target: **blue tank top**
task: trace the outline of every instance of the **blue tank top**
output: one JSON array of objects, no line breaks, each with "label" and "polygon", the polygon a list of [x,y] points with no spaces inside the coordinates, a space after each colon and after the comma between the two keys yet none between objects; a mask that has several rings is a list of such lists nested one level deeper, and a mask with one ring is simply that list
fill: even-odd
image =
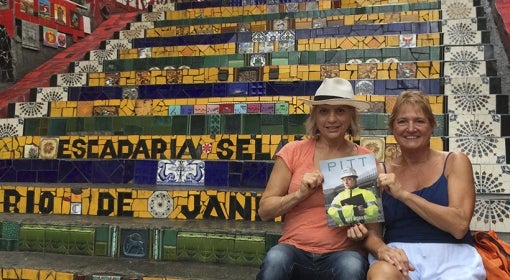
[{"label": "blue tank top", "polygon": [[[458,243],[473,244],[472,236],[469,230],[462,239],[457,239],[450,234],[432,225],[423,219],[413,211],[406,205],[385,192],[383,192],[382,199],[385,221],[385,228],[384,239],[386,243],[393,242],[424,243]],[[448,194],[447,189],[448,183],[444,171],[446,166],[446,162],[450,154],[448,154],[444,165],[442,174],[436,182],[430,186],[414,192],[413,193],[431,202],[444,206],[448,206]]]}]

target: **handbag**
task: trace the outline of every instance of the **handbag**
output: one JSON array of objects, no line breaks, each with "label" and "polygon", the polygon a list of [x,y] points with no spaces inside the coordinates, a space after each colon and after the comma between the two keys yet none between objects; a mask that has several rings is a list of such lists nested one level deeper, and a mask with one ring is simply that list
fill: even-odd
[{"label": "handbag", "polygon": [[497,234],[492,230],[488,231],[476,231],[473,233],[474,245],[481,257],[486,271],[487,280],[495,280],[510,279],[510,244],[498,238]]}]

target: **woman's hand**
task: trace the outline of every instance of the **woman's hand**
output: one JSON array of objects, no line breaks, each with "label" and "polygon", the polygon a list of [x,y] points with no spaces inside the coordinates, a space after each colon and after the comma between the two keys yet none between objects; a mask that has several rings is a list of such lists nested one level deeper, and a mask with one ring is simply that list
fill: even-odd
[{"label": "woman's hand", "polygon": [[403,249],[397,248],[393,248],[385,245],[377,250],[377,259],[381,261],[385,261],[395,266],[404,276],[408,276],[409,271],[414,271],[415,267],[411,264],[410,264],[406,254]]},{"label": "woman's hand", "polygon": [[300,187],[297,194],[296,195],[302,200],[308,197],[316,191],[319,186],[321,186],[324,180],[322,173],[318,170],[309,173],[305,173],[303,176]]},{"label": "woman's hand", "polygon": [[401,184],[400,183],[397,179],[395,174],[393,173],[383,173],[378,175],[378,182],[386,192],[395,198],[399,200],[401,200],[409,193],[408,191],[403,189]]},{"label": "woman's hand", "polygon": [[357,223],[348,228],[347,233],[347,235],[350,240],[357,241],[361,241],[365,239],[368,235],[368,230],[365,226],[364,224],[358,223]]}]

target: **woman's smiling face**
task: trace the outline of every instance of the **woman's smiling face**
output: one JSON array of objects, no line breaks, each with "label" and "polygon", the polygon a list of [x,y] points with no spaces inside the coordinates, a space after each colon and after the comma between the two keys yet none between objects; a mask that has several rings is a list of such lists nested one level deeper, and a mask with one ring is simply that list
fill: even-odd
[{"label": "woman's smiling face", "polygon": [[394,136],[401,148],[417,148],[430,145],[430,139],[434,129],[427,117],[419,106],[410,104],[404,104],[399,110],[392,127],[392,131]]},{"label": "woman's smiling face", "polygon": [[315,114],[315,121],[322,137],[332,138],[345,137],[346,133],[350,127],[352,120],[352,116],[354,108],[350,106],[340,105],[315,105],[317,106]]}]

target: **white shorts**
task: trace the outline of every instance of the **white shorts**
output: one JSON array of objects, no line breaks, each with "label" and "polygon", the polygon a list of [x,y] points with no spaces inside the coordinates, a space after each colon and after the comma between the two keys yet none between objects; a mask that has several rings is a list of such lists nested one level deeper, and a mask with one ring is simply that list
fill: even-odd
[{"label": "white shorts", "polygon": [[[433,243],[410,243],[394,242],[387,245],[396,248],[400,248],[404,250],[410,262],[416,269],[415,271],[410,271],[409,275],[412,280],[486,280],[486,274],[481,257],[473,246],[467,244]],[[376,261],[372,255],[369,255],[370,265]]]}]

